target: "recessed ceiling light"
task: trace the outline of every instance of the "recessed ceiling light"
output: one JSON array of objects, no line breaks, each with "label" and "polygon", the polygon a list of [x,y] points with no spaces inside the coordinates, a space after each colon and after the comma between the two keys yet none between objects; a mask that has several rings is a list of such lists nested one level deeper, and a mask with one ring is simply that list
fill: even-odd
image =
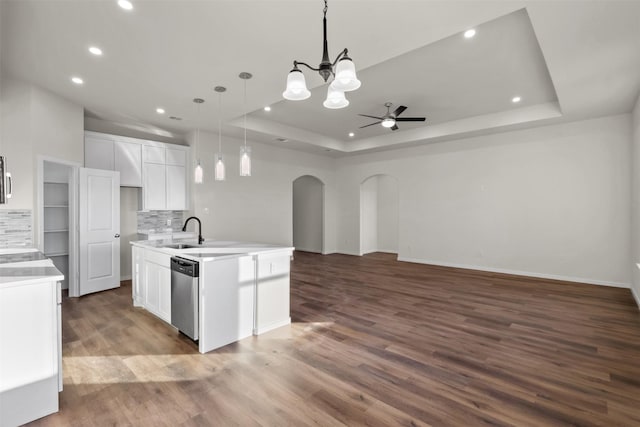
[{"label": "recessed ceiling light", "polygon": [[84,82],[82,81],[84,80],[79,77],[72,77],[71,80],[74,83],[78,85],[82,85]]},{"label": "recessed ceiling light", "polygon": [[351,132],[347,135],[350,137],[354,137],[355,136],[354,132]]},{"label": "recessed ceiling light", "polygon": [[183,120],[182,119],[181,117],[174,116],[170,116],[169,119],[179,121]]},{"label": "recessed ceiling light", "polygon": [[513,97],[512,100],[513,103],[517,103],[521,101],[521,97],[519,96],[515,96],[517,97]]},{"label": "recessed ceiling light", "polygon": [[133,6],[131,2],[127,0],[118,0],[118,5],[123,9],[128,10],[132,10],[133,8]]},{"label": "recessed ceiling light", "polygon": [[269,112],[271,111],[271,107],[269,106],[265,106],[264,109],[264,111]]},{"label": "recessed ceiling light", "polygon": [[476,33],[476,30],[474,29],[470,29],[464,32],[464,37],[468,39],[474,37]]},{"label": "recessed ceiling light", "polygon": [[94,55],[99,56],[100,56],[104,53],[102,51],[100,48],[93,46],[89,47],[88,51]]},{"label": "recessed ceiling light", "polygon": [[157,108],[156,111],[158,114],[164,114],[165,112],[166,111],[162,108]]}]

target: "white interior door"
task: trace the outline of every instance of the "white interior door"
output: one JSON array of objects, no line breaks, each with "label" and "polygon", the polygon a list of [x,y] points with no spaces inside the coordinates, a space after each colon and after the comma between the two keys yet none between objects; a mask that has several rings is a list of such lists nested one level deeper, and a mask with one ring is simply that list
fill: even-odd
[{"label": "white interior door", "polygon": [[79,203],[79,218],[80,280],[79,287],[81,295],[113,288],[120,287],[120,215],[119,172],[84,168],[80,168]]}]

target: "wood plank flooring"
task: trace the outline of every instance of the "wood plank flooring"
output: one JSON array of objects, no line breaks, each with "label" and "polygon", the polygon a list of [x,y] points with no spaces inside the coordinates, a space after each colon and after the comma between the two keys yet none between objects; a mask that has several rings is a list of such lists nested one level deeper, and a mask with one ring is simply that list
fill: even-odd
[{"label": "wood plank flooring", "polygon": [[311,425],[426,426],[640,426],[640,314],[628,290],[398,262],[390,254],[373,254],[362,257],[339,255],[324,256],[298,252],[292,265],[291,326],[201,355],[193,342],[142,309],[132,308],[130,282],[119,289],[63,301],[64,388],[60,412],[31,424],[46,426],[148,425],[153,426],[300,426]]}]

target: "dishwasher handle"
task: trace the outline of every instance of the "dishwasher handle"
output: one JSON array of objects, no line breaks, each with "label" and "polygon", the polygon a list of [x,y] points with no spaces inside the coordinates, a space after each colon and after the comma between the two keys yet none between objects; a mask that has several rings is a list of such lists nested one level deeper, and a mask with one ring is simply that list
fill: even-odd
[{"label": "dishwasher handle", "polygon": [[175,271],[190,277],[199,277],[199,262],[179,257],[171,257],[171,270]]}]

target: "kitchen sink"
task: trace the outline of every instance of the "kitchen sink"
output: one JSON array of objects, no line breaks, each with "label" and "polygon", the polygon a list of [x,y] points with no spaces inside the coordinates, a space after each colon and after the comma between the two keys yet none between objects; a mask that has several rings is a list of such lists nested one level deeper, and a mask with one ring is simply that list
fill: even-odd
[{"label": "kitchen sink", "polygon": [[199,246],[188,244],[184,244],[180,243],[178,244],[172,244],[164,245],[163,248],[176,249],[184,249],[195,248],[199,247]]}]

